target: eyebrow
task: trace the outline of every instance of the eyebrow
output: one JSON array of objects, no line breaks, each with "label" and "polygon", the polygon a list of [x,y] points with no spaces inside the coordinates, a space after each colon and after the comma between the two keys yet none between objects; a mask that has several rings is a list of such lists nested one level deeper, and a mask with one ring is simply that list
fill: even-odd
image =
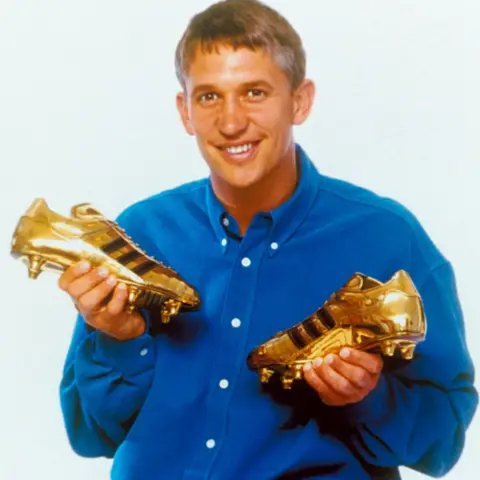
[{"label": "eyebrow", "polygon": [[[255,80],[242,83],[239,88],[242,89],[249,89],[261,87],[268,89],[273,89],[272,85],[266,81],[262,80]],[[217,85],[213,84],[200,84],[193,89],[192,96],[196,96],[202,93],[213,91],[218,91],[219,89]]]}]

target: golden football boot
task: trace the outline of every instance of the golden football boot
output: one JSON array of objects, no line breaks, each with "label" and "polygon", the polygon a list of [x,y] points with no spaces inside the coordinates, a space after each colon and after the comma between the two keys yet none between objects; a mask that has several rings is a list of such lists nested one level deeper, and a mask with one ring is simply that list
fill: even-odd
[{"label": "golden football boot", "polygon": [[275,372],[281,375],[283,388],[290,389],[293,381],[303,379],[303,365],[319,357],[323,357],[330,353],[338,353],[344,346],[360,350],[377,351],[386,356],[393,356],[397,350],[405,360],[412,360],[416,344],[424,340],[426,332],[426,321],[422,301],[409,275],[401,269],[385,284],[359,273],[354,274],[341,289],[333,294],[315,313],[296,325],[280,332],[252,351],[247,358],[248,369],[259,372],[261,382],[266,383]]},{"label": "golden football boot", "polygon": [[72,206],[70,219],[51,210],[44,199],[40,198],[35,200],[19,221],[14,232],[11,245],[11,256],[24,261],[28,264],[29,278],[36,279],[43,269],[61,272],[81,260],[87,260],[95,267],[104,266],[129,288],[128,307],[129,312],[142,308],[160,310],[162,323],[168,323],[171,317],[184,310],[197,310],[200,305],[200,298],[196,289],[187,283],[171,268],[149,256],[134,242],[118,224],[106,218],[90,204],[86,203]]}]

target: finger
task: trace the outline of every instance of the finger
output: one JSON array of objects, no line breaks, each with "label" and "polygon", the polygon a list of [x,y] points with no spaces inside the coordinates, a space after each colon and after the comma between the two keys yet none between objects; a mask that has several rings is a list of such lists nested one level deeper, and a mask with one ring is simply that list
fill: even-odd
[{"label": "finger", "polygon": [[93,270],[86,274],[78,278],[69,284],[67,288],[67,292],[77,301],[95,287],[104,281],[105,281],[108,276],[108,271],[106,268],[103,267]]},{"label": "finger", "polygon": [[354,349],[345,348],[340,351],[340,355],[345,361],[349,363],[363,368],[373,375],[380,373],[383,367],[383,361],[380,355],[373,354],[366,352]]},{"label": "finger", "polygon": [[91,264],[87,261],[82,261],[73,265],[64,271],[59,278],[58,283],[59,287],[63,290],[66,291],[68,287],[73,281],[87,273],[91,268]]},{"label": "finger", "polygon": [[314,362],[314,369],[323,382],[336,393],[341,396],[350,398],[358,396],[360,392],[355,385],[354,385],[346,378],[340,374],[324,361],[321,359],[316,359]]},{"label": "finger", "polygon": [[113,293],[113,296],[107,306],[107,311],[110,315],[114,316],[119,314],[123,311],[125,307],[128,294],[128,289],[124,283],[117,284]]},{"label": "finger", "polygon": [[105,281],[103,281],[83,295],[77,300],[77,304],[79,308],[83,313],[87,315],[102,307],[105,299],[110,293],[114,289],[116,282],[116,278],[114,275],[110,275]]},{"label": "finger", "polygon": [[342,405],[346,403],[345,397],[339,395],[324,382],[319,376],[315,370],[310,363],[307,363],[304,368],[304,377],[306,381],[316,392],[320,397],[325,404],[330,405]]},{"label": "finger", "polygon": [[374,381],[373,375],[363,368],[349,363],[345,361],[337,355],[329,354],[325,359],[326,364],[330,366],[337,373],[345,378],[356,387],[360,389],[365,389],[372,385]]}]

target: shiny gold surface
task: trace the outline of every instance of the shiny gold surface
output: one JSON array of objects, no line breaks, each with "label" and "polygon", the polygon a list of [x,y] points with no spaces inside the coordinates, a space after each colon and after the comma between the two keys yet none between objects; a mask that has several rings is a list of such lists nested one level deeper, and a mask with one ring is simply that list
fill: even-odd
[{"label": "shiny gold surface", "polygon": [[198,292],[181,278],[177,272],[151,257],[139,248],[118,224],[106,218],[90,204],[85,203],[74,206],[71,210],[71,218],[56,213],[51,210],[44,199],[40,198],[35,200],[19,221],[14,232],[11,245],[11,255],[27,263],[30,278],[35,279],[44,269],[61,272],[81,260],[87,260],[95,267],[104,266],[129,288],[128,309],[131,313],[135,308],[160,309],[161,322],[166,323],[181,310],[192,310],[200,308],[200,300]]},{"label": "shiny gold surface", "polygon": [[284,388],[291,389],[292,381],[303,379],[303,366],[307,362],[331,353],[337,353],[344,347],[377,351],[386,356],[393,356],[397,351],[406,361],[413,358],[416,344],[424,340],[426,333],[426,320],[421,299],[409,275],[401,269],[385,284],[359,273],[354,274],[342,288],[331,296],[314,314],[292,327],[276,334],[249,354],[247,360],[247,364],[250,370],[257,371],[263,384],[268,382],[274,373],[280,374]]}]

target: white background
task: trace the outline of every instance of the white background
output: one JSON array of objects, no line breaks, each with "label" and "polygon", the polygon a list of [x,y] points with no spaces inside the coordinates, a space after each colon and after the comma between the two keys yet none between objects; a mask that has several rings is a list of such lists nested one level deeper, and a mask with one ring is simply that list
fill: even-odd
[{"label": "white background", "polygon": [[[0,156],[2,179],[0,210],[0,245],[2,328],[0,339],[0,480],[27,480],[41,478],[52,480],[108,479],[110,464],[104,460],[80,459],[70,450],[63,427],[58,398],[58,384],[76,313],[67,297],[56,288],[57,277],[51,273],[42,274],[36,282],[27,279],[26,268],[9,257],[10,238],[17,220],[35,197],[44,196],[52,208],[67,215],[72,204],[90,201],[111,218],[131,202],[208,173],[194,141],[184,133],[175,108],[176,82],[173,63],[174,49],[190,17],[210,2],[197,0],[132,2],[107,0],[66,1],[62,0],[0,0]],[[468,340],[476,365],[480,365],[479,287],[480,247],[478,118],[480,74],[478,60],[480,43],[478,2],[435,0],[372,1],[342,0],[274,0],[268,2],[285,14],[302,35],[308,55],[308,75],[315,80],[318,90],[315,108],[309,121],[297,131],[297,138],[325,174],[344,178],[395,198],[412,210],[456,268],[466,321]],[[480,414],[471,427],[462,459],[447,479],[478,480],[480,441]],[[407,470],[404,479],[424,478]]]}]

